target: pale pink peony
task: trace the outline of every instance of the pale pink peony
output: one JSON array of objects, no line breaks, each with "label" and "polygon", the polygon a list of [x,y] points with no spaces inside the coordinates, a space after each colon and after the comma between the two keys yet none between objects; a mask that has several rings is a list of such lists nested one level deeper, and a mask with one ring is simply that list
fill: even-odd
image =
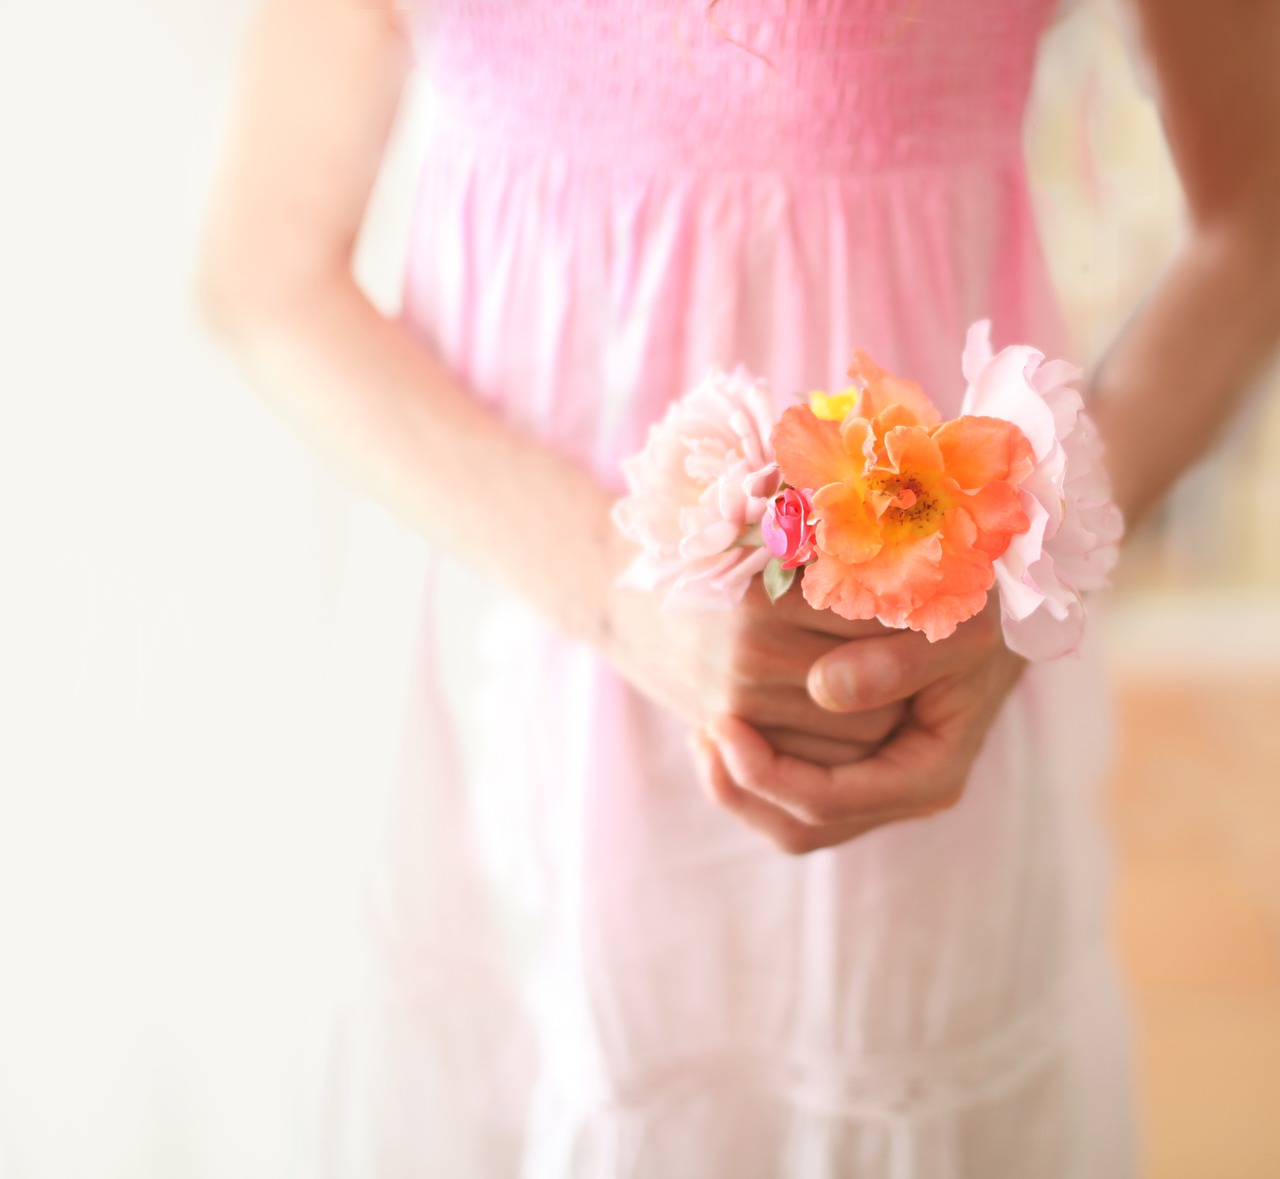
[{"label": "pale pink peony", "polygon": [[774,419],[769,388],[740,367],[732,375],[713,368],[699,385],[671,405],[662,419],[653,426],[643,451],[621,465],[631,493],[616,504],[612,519],[624,535],[643,549],[623,575],[623,584],[651,591],[669,582],[668,604],[697,608],[723,608],[741,600],[754,576],[762,571],[771,554],[761,541],[758,527],[768,504],[780,488],[781,478],[767,443]]},{"label": "pale pink peony", "polygon": [[806,563],[815,555],[816,524],[814,520],[814,509],[809,492],[793,488],[786,488],[770,500],[761,523],[762,539],[772,555],[780,559],[784,569],[796,568]]},{"label": "pale pink peony", "polygon": [[1030,528],[1013,538],[995,564],[1006,644],[1028,659],[1051,659],[1075,651],[1083,633],[1085,610],[1082,594],[1105,587],[1117,557],[1123,526],[1122,514],[1112,501],[1101,441],[1079,393],[1070,384],[1081,376],[1080,369],[1062,360],[1045,361],[1043,354],[1028,346],[1009,346],[992,355],[989,320],[981,320],[968,329],[962,365],[967,385],[961,413],[1002,418],[1017,425],[1031,443],[1037,466],[1018,488]]}]

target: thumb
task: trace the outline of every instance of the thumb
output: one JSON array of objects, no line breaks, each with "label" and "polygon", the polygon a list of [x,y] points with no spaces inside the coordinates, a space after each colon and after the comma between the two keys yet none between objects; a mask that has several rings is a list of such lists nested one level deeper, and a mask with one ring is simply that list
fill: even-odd
[{"label": "thumb", "polygon": [[953,674],[973,661],[972,645],[957,634],[946,640],[933,644],[920,632],[903,630],[881,637],[858,640],[837,647],[818,658],[810,668],[806,684],[810,696],[821,708],[837,712],[862,712],[907,699],[940,678]]}]

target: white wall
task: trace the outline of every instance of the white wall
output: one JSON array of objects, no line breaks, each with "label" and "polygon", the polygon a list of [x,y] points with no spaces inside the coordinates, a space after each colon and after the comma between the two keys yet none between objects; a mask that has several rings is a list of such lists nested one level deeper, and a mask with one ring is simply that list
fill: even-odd
[{"label": "white wall", "polygon": [[[61,0],[54,4],[5,0],[0,8],[0,1178],[59,1179],[283,1176],[289,1154],[297,1031],[326,918],[346,894],[390,764],[416,581],[417,543],[333,481],[258,402],[197,324],[189,292],[200,212],[249,0]],[[392,290],[399,215],[393,201],[382,212],[367,268],[381,291]]]}]

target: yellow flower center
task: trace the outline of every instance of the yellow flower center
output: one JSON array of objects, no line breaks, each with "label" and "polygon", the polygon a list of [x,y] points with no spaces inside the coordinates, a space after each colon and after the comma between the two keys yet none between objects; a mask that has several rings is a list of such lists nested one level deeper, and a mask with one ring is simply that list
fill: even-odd
[{"label": "yellow flower center", "polygon": [[937,478],[931,479],[926,471],[912,474],[872,473],[867,480],[869,503],[880,521],[884,541],[891,544],[912,537],[928,536],[940,527],[944,513],[951,505]]}]

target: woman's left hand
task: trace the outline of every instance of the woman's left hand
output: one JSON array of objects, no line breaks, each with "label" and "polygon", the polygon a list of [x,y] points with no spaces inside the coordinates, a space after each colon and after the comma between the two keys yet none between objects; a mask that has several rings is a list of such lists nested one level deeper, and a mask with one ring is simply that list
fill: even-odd
[{"label": "woman's left hand", "polygon": [[790,854],[801,854],[842,843],[886,823],[928,815],[957,803],[995,715],[1025,667],[1025,661],[1004,647],[998,601],[994,595],[983,612],[961,625],[951,637],[932,644],[919,632],[903,631],[852,641],[824,655],[811,668],[807,686],[814,701],[833,712],[858,713],[909,699],[904,721],[877,751],[861,762],[826,768],[775,752],[755,728],[729,714],[712,721],[698,741],[705,782],[713,799]]}]

